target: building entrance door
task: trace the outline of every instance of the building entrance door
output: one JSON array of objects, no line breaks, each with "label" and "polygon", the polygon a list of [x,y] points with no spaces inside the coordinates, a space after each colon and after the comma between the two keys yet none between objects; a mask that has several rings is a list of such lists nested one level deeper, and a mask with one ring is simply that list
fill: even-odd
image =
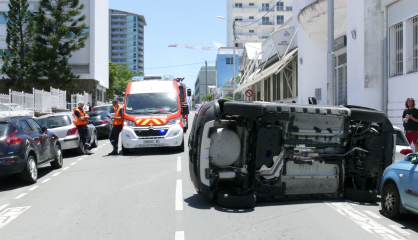
[{"label": "building entrance door", "polygon": [[337,105],[346,105],[347,103],[347,53],[343,53],[335,57],[335,75],[336,81],[335,81],[337,85],[336,87],[337,91]]}]

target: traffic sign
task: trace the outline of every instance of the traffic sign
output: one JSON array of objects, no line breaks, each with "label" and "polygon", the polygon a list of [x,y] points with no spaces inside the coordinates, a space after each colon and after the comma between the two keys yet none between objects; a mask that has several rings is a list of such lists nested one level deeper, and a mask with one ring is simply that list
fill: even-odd
[{"label": "traffic sign", "polygon": [[247,97],[249,98],[253,96],[253,91],[249,89],[245,91],[246,98]]}]

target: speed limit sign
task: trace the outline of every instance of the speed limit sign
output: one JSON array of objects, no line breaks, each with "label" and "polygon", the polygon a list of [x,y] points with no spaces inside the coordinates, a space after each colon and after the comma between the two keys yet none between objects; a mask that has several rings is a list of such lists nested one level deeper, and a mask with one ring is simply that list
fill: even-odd
[{"label": "speed limit sign", "polygon": [[247,97],[249,98],[253,96],[253,91],[249,89],[245,91],[246,98]]}]

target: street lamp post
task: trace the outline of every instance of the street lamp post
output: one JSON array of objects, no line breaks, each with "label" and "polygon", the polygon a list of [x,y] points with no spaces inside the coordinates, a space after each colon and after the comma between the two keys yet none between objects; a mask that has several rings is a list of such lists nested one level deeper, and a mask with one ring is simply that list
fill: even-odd
[{"label": "street lamp post", "polygon": [[201,59],[205,60],[205,70],[206,80],[205,81],[206,83],[205,86],[206,84],[205,91],[206,94],[205,97],[206,102],[208,100],[207,91],[208,86],[207,83],[207,62],[204,58],[200,57]]}]

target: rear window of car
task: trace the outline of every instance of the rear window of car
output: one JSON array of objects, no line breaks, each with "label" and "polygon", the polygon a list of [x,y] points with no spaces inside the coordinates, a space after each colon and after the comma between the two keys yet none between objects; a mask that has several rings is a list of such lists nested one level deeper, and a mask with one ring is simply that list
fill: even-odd
[{"label": "rear window of car", "polygon": [[96,121],[97,120],[102,120],[103,119],[101,115],[92,115],[94,116],[90,116],[90,120]]},{"label": "rear window of car", "polygon": [[409,145],[405,136],[401,131],[396,131],[396,137],[397,135],[396,141],[396,145],[401,146],[409,146]]},{"label": "rear window of car", "polygon": [[7,137],[11,135],[16,129],[11,124],[7,123],[0,123],[0,137]]},{"label": "rear window of car", "polygon": [[110,112],[110,113],[114,113],[114,110],[112,106],[97,106],[99,107],[94,107],[94,111],[99,111],[106,110]]},{"label": "rear window of car", "polygon": [[54,128],[63,127],[71,125],[71,121],[69,117],[67,116],[56,116],[52,117],[45,118],[39,119],[37,119],[37,122],[42,126],[46,126],[51,129]]}]

